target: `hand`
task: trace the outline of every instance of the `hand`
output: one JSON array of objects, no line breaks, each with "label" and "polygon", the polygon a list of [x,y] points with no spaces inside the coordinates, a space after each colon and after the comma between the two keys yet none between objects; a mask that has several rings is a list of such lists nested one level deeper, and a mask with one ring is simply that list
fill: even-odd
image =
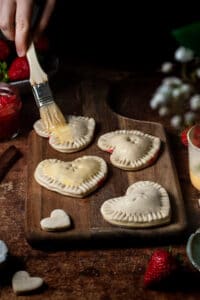
[{"label": "hand", "polygon": [[[5,36],[10,40],[15,41],[16,49],[18,56],[25,56],[30,39],[31,25],[33,17],[33,10],[34,0],[0,0],[0,29]],[[41,16],[34,31],[33,36],[34,40],[36,38],[43,32],[47,25],[54,8],[56,0],[46,0],[44,8]]]}]

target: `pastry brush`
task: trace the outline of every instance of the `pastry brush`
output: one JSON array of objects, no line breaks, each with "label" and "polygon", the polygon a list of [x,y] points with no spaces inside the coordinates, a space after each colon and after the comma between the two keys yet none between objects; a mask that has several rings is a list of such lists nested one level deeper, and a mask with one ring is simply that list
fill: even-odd
[{"label": "pastry brush", "polygon": [[48,77],[40,65],[37,56],[34,45],[35,44],[31,43],[27,51],[27,57],[29,65],[30,71],[30,76],[29,80],[32,87],[32,89],[35,100],[40,112],[40,116],[46,129],[50,132],[56,127],[61,126],[65,124],[65,119],[61,111],[55,102],[48,81]]}]

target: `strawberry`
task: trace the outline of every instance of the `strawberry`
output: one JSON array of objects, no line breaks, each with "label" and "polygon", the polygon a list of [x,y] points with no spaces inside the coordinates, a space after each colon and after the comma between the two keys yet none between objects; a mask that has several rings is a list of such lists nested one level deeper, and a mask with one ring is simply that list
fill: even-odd
[{"label": "strawberry", "polygon": [[21,80],[29,78],[29,65],[26,57],[16,57],[12,62],[8,70],[8,76],[10,81],[14,81]]},{"label": "strawberry", "polygon": [[188,127],[186,128],[182,131],[180,135],[181,141],[184,146],[188,146],[188,142],[187,135],[188,132],[191,127]]},{"label": "strawberry", "polygon": [[35,46],[36,50],[38,50],[40,52],[47,52],[49,49],[49,41],[47,37],[46,36],[43,36],[39,37],[39,39],[35,42]]},{"label": "strawberry", "polygon": [[200,148],[200,126],[198,125],[197,124],[194,128],[193,135],[193,137],[192,141],[195,146],[199,148]]},{"label": "strawberry", "polygon": [[147,287],[153,287],[158,286],[162,284],[171,278],[177,272],[179,264],[177,259],[175,256],[174,257],[170,251],[163,249],[158,249],[153,252],[153,253],[148,263],[144,276],[144,286]]},{"label": "strawberry", "polygon": [[0,40],[0,61],[3,61],[7,59],[10,53],[10,49],[6,41],[1,39]]}]

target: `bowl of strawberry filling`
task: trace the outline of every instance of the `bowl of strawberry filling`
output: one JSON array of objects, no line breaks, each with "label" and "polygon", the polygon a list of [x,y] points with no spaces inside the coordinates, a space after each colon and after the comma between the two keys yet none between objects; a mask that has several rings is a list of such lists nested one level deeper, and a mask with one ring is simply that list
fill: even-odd
[{"label": "bowl of strawberry filling", "polygon": [[17,89],[9,84],[4,83],[0,83],[0,141],[14,138],[18,135],[20,127],[20,114],[22,103]]}]

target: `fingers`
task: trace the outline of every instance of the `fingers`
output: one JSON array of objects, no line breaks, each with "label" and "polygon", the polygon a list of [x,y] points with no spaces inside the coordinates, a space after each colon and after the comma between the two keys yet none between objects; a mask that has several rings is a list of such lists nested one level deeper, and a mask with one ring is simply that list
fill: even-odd
[{"label": "fingers", "polygon": [[26,54],[27,49],[28,45],[29,34],[31,23],[32,14],[33,8],[33,1],[31,0],[18,0],[16,1],[17,5],[16,7],[15,26],[15,38],[16,50],[18,54],[18,56],[25,56]]},{"label": "fingers", "polygon": [[55,6],[56,0],[46,0],[45,6],[41,17],[39,21],[35,31],[34,36],[36,38],[43,32],[47,25],[49,21],[51,15],[53,11]]},{"label": "fingers", "polygon": [[[15,40],[16,49],[18,56],[25,56],[26,54],[30,36],[30,32],[32,21],[32,16],[33,10],[34,0],[0,0],[0,29],[7,38],[11,40]],[[34,36],[38,37],[45,28],[46,28],[47,24],[55,6],[56,0],[46,0],[45,6],[41,17],[38,23]]]},{"label": "fingers", "polygon": [[6,38],[10,40],[14,40],[15,38],[15,19],[16,5],[16,1],[14,0],[0,0],[0,29]]}]

